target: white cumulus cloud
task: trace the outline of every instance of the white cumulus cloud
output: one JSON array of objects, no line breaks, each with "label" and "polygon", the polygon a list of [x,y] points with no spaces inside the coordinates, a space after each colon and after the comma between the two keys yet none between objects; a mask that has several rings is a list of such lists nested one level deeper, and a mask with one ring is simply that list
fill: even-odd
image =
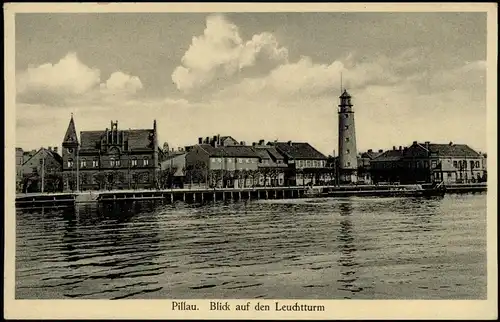
[{"label": "white cumulus cloud", "polygon": [[136,76],[132,76],[119,71],[118,71],[111,74],[109,78],[106,82],[101,84],[101,89],[105,92],[116,93],[120,93],[135,94],[139,90],[143,88],[141,80]]},{"label": "white cumulus cloud", "polygon": [[182,58],[182,64],[175,69],[172,74],[172,79],[179,90],[186,91],[205,86],[218,78],[226,78],[247,67],[253,66],[260,59],[265,59],[279,64],[287,61],[288,53],[286,48],[280,46],[272,33],[262,33],[253,36],[251,40],[244,42],[239,33],[238,27],[220,15],[213,15],[208,17],[203,35],[197,37],[193,37],[191,45]]},{"label": "white cumulus cloud", "polygon": [[17,93],[40,92],[61,93],[73,95],[83,94],[100,83],[100,70],[88,67],[79,60],[76,53],[70,52],[58,62],[54,64],[49,63],[43,64],[37,67],[31,67],[18,75],[17,82]]}]

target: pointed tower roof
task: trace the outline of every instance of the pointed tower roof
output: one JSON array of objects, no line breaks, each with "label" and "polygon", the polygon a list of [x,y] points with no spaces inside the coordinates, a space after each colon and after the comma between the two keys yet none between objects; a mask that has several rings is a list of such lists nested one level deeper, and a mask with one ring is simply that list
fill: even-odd
[{"label": "pointed tower roof", "polygon": [[72,113],[71,117],[66,133],[63,140],[63,143],[72,143],[79,144],[78,139],[76,131],[75,123],[74,122],[73,115]]},{"label": "pointed tower roof", "polygon": [[347,91],[345,88],[341,96],[339,97],[342,98],[351,98],[351,96]]}]

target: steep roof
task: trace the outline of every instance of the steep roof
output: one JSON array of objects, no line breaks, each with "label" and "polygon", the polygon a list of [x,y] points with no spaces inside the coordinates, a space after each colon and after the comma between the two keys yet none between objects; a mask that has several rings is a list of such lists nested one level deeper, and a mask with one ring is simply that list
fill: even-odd
[{"label": "steep roof", "polygon": [[23,165],[27,163],[36,156],[40,153],[44,152],[49,156],[53,157],[56,161],[57,162],[61,164],[63,163],[63,160],[61,156],[57,153],[53,151],[51,151],[43,147],[42,147],[35,153],[31,155],[30,156],[24,163],[23,161]]},{"label": "steep roof", "polygon": [[273,142],[272,145],[276,147],[279,152],[283,153],[290,158],[297,159],[326,159],[326,156],[325,156],[314,148],[308,143],[296,142]]},{"label": "steep roof", "polygon": [[65,135],[63,141],[65,143],[74,143],[78,144],[78,139],[76,131],[75,123],[74,122],[73,116],[72,114],[70,121]]},{"label": "steep roof", "polygon": [[[123,131],[123,137],[126,143],[127,141],[129,150],[142,149],[151,149],[151,145],[150,136],[154,134],[154,129],[132,129],[128,130],[119,130],[118,132],[120,136]],[[101,140],[105,135],[106,131],[83,131],[80,133],[81,139],[81,150],[95,150],[99,148],[99,144]]]}]

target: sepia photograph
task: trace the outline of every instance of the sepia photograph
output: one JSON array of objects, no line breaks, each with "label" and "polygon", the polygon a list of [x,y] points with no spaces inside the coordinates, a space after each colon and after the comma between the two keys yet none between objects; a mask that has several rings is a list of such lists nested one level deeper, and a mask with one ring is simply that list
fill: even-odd
[{"label": "sepia photograph", "polygon": [[489,248],[496,238],[496,217],[491,225],[489,197],[496,196],[496,148],[489,137],[496,133],[496,101],[491,101],[489,72],[496,73],[496,46],[491,58],[491,5],[475,11],[305,10],[202,10],[144,10],[106,9],[106,5],[94,5],[95,10],[51,10],[47,3],[45,9],[12,13],[10,36],[11,105],[7,104],[13,129],[5,154],[12,162],[5,175],[13,206],[5,214],[12,250],[12,300],[165,300],[161,314],[192,314],[202,318],[205,311],[238,318],[238,312],[277,317],[335,316],[344,304],[329,308],[328,300],[454,300],[486,302],[491,299],[492,275],[497,273]]}]

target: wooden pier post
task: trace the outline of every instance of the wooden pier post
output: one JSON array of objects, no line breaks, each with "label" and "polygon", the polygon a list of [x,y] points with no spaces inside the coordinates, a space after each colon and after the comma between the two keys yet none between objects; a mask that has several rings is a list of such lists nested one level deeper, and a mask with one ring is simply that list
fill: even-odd
[{"label": "wooden pier post", "polygon": [[194,191],[192,195],[193,199],[193,202],[196,203],[196,194]]},{"label": "wooden pier post", "polygon": [[213,200],[215,203],[216,199],[216,193],[214,190],[213,195]]},{"label": "wooden pier post", "polygon": [[224,195],[226,195],[225,191],[222,191],[222,200],[225,201],[226,196]]},{"label": "wooden pier post", "polygon": [[238,199],[241,200],[242,194],[241,196],[241,191],[239,191],[238,194]]},{"label": "wooden pier post", "polygon": [[265,191],[266,197],[266,199],[269,199],[268,190]]},{"label": "wooden pier post", "polygon": [[174,197],[173,193],[170,193],[170,199],[171,203],[174,203]]},{"label": "wooden pier post", "polygon": [[186,194],[187,193],[183,192],[183,201],[186,202]]}]

